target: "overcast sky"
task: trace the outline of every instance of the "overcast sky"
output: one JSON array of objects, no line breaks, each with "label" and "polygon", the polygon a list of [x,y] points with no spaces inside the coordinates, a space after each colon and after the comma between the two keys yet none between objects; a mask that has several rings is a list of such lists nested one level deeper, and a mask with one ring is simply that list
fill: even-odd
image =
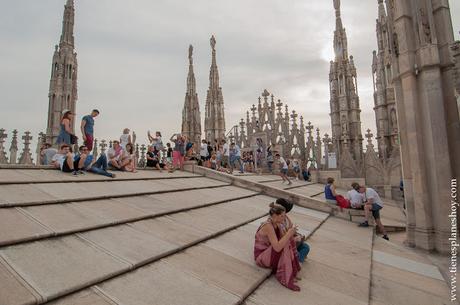
[{"label": "overcast sky", "polygon": [[[114,138],[120,135],[123,128],[128,127],[137,132],[143,142],[147,130],[160,130],[167,136],[180,131],[182,110],[186,88],[188,44],[194,44],[194,63],[202,120],[204,120],[204,109],[211,59],[209,40],[212,33],[216,36],[217,60],[226,111],[227,129],[236,124],[265,88],[298,112],[324,132],[330,132],[328,75],[330,61],[333,57],[333,32],[335,25],[333,1],[293,0],[193,0],[137,0],[133,1],[111,0],[76,0],[75,39],[79,65],[78,84],[77,120],[94,108],[100,109],[101,113],[96,122],[96,138]],[[46,129],[49,82],[54,45],[59,42],[65,0],[0,0],[0,128],[33,131],[34,135]],[[362,111],[362,129],[376,129],[373,108],[371,65],[373,51],[376,47],[375,22],[377,11],[377,0],[342,0],[342,19],[348,35],[349,53],[354,56],[358,77],[358,86]],[[460,1],[450,3],[456,40],[460,29]]]}]

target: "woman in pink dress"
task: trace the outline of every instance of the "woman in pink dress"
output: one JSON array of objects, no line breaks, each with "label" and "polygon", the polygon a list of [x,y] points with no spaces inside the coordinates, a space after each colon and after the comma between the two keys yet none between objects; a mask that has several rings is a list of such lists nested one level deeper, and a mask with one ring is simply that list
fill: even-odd
[{"label": "woman in pink dress", "polygon": [[282,231],[282,224],[284,223],[286,215],[284,207],[275,203],[271,203],[269,213],[270,217],[264,222],[260,226],[255,235],[254,256],[257,265],[266,268],[271,268],[279,282],[286,287],[295,291],[301,290],[295,283],[297,274],[301,267],[298,260],[298,256],[295,244],[294,237],[296,233],[296,227],[292,227],[287,230],[283,236]]}]

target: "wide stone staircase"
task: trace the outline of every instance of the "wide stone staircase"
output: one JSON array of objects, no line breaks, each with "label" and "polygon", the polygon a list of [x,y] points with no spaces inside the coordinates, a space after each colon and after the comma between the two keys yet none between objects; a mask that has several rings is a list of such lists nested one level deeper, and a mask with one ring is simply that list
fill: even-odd
[{"label": "wide stone staircase", "polygon": [[[406,295],[392,296],[392,303],[386,303],[387,284],[384,275],[373,275],[373,255],[374,233],[372,229],[359,228],[352,222],[333,216],[323,206],[295,207],[289,215],[307,237],[312,250],[301,271],[300,292],[293,292],[280,285],[271,275],[270,270],[259,268],[254,264],[253,253],[254,234],[258,226],[266,217],[269,203],[278,195],[276,186],[267,190],[254,188],[222,175],[216,179],[202,173],[141,171],[135,174],[121,173],[114,179],[88,174],[75,177],[48,169],[0,169],[0,305],[39,304],[70,305],[225,304],[256,304],[260,305],[281,304],[444,304],[445,283],[426,261],[413,265],[411,271],[399,270],[398,252],[384,253],[386,241],[378,239],[378,243],[383,249],[378,254],[380,266],[395,268],[398,272],[398,279],[403,282],[406,271],[415,276],[418,284],[426,284],[425,277],[436,281],[436,289],[428,303],[421,298],[419,303],[401,302]],[[373,277],[380,284],[374,296]],[[249,176],[244,179],[261,181],[259,176]],[[430,272],[416,273],[426,265]],[[276,177],[265,177],[265,179],[276,181]]]}]

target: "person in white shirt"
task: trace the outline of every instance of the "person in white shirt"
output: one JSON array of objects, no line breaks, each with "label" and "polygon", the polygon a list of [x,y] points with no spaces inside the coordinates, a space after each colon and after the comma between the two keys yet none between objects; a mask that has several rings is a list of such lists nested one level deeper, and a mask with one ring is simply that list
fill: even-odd
[{"label": "person in white shirt", "polygon": [[209,156],[208,145],[206,141],[206,140],[203,139],[200,148],[200,155],[202,163],[204,164],[205,161],[209,159]]},{"label": "person in white shirt", "polygon": [[289,179],[287,175],[288,171],[288,164],[283,157],[281,157],[279,153],[276,153],[275,157],[278,162],[280,165],[280,176],[281,176],[283,180],[283,184],[286,180],[288,183],[288,185],[291,185],[292,183]]},{"label": "person in white shirt", "polygon": [[76,164],[78,167],[78,162],[74,162],[74,157],[72,153],[70,151],[70,146],[66,144],[62,144],[58,153],[55,154],[52,158],[51,163],[55,168],[59,169],[63,172],[70,173],[75,176],[79,174],[75,166]]},{"label": "person in white shirt", "polygon": [[123,131],[123,133],[120,137],[120,144],[123,149],[125,149],[127,144],[132,143],[133,143],[132,140],[130,133],[130,129],[129,128],[125,128]]},{"label": "person in white shirt", "polygon": [[359,183],[355,182],[351,184],[352,189],[346,193],[346,199],[350,201],[350,207],[354,209],[363,209],[364,207],[364,198],[363,194],[359,193],[359,187],[360,189]]},{"label": "person in white shirt", "polygon": [[114,169],[122,171],[126,170],[126,166],[131,162],[131,159],[128,154],[126,154],[124,149],[121,146],[119,141],[118,140],[114,140],[112,146],[108,151],[107,153],[109,161],[109,165]]},{"label": "person in white shirt", "polygon": [[380,231],[383,235],[383,239],[389,240],[385,229],[380,219],[380,211],[384,206],[383,202],[378,194],[374,189],[364,186],[360,186],[359,192],[364,195],[364,199],[365,203],[364,207],[365,213],[365,221],[359,224],[360,227],[367,227],[369,226],[368,222],[369,218],[371,212]]},{"label": "person in white shirt", "polygon": [[228,166],[229,162],[230,151],[228,143],[226,143],[226,140],[222,140],[223,150],[222,155],[223,153],[222,160],[222,165],[225,169]]}]

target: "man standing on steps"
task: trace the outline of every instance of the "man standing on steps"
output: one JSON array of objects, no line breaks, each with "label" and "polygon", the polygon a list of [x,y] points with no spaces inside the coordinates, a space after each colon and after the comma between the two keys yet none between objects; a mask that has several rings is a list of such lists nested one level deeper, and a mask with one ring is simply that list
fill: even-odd
[{"label": "man standing on steps", "polygon": [[81,126],[81,130],[84,143],[84,145],[89,149],[87,150],[92,151],[93,147],[94,135],[94,118],[98,116],[99,115],[99,111],[97,109],[93,109],[90,115],[87,115],[82,118]]},{"label": "man standing on steps", "polygon": [[359,224],[360,227],[370,227],[368,222],[369,218],[371,212],[380,231],[383,235],[382,237],[387,240],[389,240],[387,233],[380,219],[380,211],[383,207],[383,202],[378,194],[374,189],[364,186],[360,186],[359,193],[363,194],[365,203],[364,207],[365,213],[365,221]]}]

